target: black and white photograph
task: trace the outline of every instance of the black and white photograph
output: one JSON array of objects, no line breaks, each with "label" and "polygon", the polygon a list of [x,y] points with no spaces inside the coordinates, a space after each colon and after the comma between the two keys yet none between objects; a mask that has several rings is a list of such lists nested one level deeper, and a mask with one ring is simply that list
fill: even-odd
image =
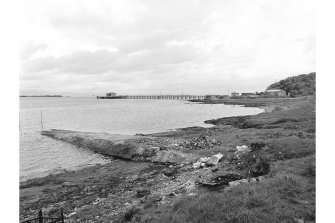
[{"label": "black and white photograph", "polygon": [[12,187],[17,187],[17,216],[8,222],[33,223],[138,223],[220,223],[312,223],[317,222],[316,211],[316,41],[316,0],[310,0],[127,0],[59,0],[55,1],[37,0],[19,1],[20,24],[18,70],[18,113],[16,129],[17,153],[18,182]]}]

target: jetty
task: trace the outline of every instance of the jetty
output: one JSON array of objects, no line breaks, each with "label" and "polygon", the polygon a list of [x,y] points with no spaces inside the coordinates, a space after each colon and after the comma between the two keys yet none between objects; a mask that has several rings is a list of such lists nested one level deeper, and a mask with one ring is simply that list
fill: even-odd
[{"label": "jetty", "polygon": [[175,100],[202,100],[206,98],[206,96],[204,95],[112,95],[106,94],[106,96],[97,96],[97,99],[156,99]]},{"label": "jetty", "polygon": [[163,164],[174,164],[178,165],[183,164],[189,164],[196,161],[199,157],[198,155],[186,153],[173,149],[162,149],[156,146],[147,145],[143,142],[156,140],[157,137],[144,136],[134,135],[136,136],[128,135],[111,134],[105,133],[85,132],[55,129],[50,129],[52,130],[41,131],[41,134],[60,141],[66,142],[81,148],[88,149],[99,154],[124,160],[140,162],[149,162]]}]

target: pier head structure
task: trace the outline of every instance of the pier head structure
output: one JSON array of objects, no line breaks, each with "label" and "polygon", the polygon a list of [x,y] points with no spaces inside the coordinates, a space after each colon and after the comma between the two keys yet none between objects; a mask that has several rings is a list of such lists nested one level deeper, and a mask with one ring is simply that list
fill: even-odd
[{"label": "pier head structure", "polygon": [[204,95],[114,95],[112,96],[108,94],[105,96],[97,96],[97,99],[156,99],[175,100],[201,100],[206,98],[206,96]]}]

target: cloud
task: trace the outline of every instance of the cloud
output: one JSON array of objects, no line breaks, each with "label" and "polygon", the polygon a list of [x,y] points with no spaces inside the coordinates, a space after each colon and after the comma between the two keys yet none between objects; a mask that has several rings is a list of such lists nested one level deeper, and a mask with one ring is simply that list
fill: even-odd
[{"label": "cloud", "polygon": [[44,43],[38,43],[31,41],[22,46],[20,54],[20,58],[22,59],[26,59],[28,58],[39,51],[44,49],[48,48],[48,45]]},{"label": "cloud", "polygon": [[97,74],[107,72],[113,64],[118,59],[114,53],[107,50],[100,50],[92,52],[88,51],[76,51],[70,54],[61,56],[59,57],[49,56],[37,58],[26,62],[23,66],[23,72],[31,73],[35,73],[47,71],[52,71],[56,73],[60,73],[64,72],[66,73],[93,74]]},{"label": "cloud", "polygon": [[26,33],[23,37],[26,44],[22,49],[21,55],[22,67],[20,76],[22,89],[48,89],[52,91],[64,89],[64,92],[83,93],[90,89],[102,92],[112,90],[126,93],[147,92],[155,92],[159,89],[179,93],[180,88],[205,92],[221,92],[223,88],[228,89],[255,91],[264,89],[274,80],[297,74],[315,71],[315,15],[314,2],[310,0],[258,0],[251,2],[244,0],[214,0],[205,2],[200,0],[172,1],[158,1],[154,0],[140,1],[123,0],[119,1],[102,0],[97,3],[92,1],[80,0],[66,1],[60,0],[51,4],[35,0],[28,3],[22,3]]},{"label": "cloud", "polygon": [[148,49],[134,53],[114,52],[108,50],[86,51],[76,51],[72,53],[57,57],[51,56],[47,56],[29,60],[24,63],[23,68],[23,73],[35,73],[48,71],[52,71],[56,73],[90,74],[100,74],[112,71],[120,72],[133,71],[150,70],[157,66],[170,65],[187,62],[201,58],[196,49],[191,46],[182,46],[175,45],[171,46],[161,46],[160,48]]}]

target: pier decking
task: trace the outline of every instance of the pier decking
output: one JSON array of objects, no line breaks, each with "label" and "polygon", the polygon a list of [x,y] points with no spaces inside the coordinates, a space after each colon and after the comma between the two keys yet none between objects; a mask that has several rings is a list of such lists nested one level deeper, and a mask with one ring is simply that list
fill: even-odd
[{"label": "pier decking", "polygon": [[97,96],[97,99],[156,99],[175,100],[198,100],[205,99],[206,96],[204,95],[121,95],[117,96],[113,96],[109,97],[105,96]]}]

